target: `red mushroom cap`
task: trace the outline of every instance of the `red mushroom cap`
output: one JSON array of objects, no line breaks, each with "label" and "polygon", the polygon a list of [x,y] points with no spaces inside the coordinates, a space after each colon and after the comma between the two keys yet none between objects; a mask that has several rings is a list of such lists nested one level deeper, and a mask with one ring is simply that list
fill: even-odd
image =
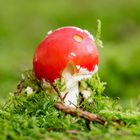
[{"label": "red mushroom cap", "polygon": [[60,28],[54,31],[47,36],[36,49],[33,61],[33,65],[35,74],[38,79],[41,80],[43,79],[48,80],[51,82],[54,82],[54,80],[60,77],[61,73],[70,61],[72,61],[75,66],[79,66],[82,68],[86,68],[89,72],[93,71],[96,65],[98,65],[98,55],[97,48],[96,48],[94,40],[91,34],[85,30],[80,29],[80,28],[68,26],[69,27],[66,27]]}]

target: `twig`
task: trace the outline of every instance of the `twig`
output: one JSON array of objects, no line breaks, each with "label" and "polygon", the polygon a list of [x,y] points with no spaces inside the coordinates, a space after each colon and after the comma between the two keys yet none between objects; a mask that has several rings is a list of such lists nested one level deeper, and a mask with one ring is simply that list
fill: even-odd
[{"label": "twig", "polygon": [[65,96],[64,94],[63,101],[65,99],[68,93],[69,92],[65,93]]},{"label": "twig", "polygon": [[55,108],[62,111],[63,112],[67,114],[71,114],[73,116],[78,116],[85,119],[93,122],[97,122],[103,125],[106,125],[107,123],[104,119],[99,116],[95,114],[89,113],[91,112],[84,111],[80,109],[78,109],[67,107],[60,103],[55,103]]},{"label": "twig", "polygon": [[77,106],[69,100],[68,100],[70,104],[71,106],[71,104],[77,108]]},{"label": "twig", "polygon": [[121,126],[127,125],[124,123],[126,122],[124,122],[121,120],[113,118],[112,121]]},{"label": "twig", "polygon": [[51,85],[58,95],[61,101],[63,102],[63,98],[62,98],[61,94],[57,88],[53,83],[50,83]]},{"label": "twig", "polygon": [[68,130],[66,131],[65,132],[65,133],[72,134],[78,134],[80,132],[76,130]]},{"label": "twig", "polygon": [[21,92],[23,88],[24,80],[23,80],[19,82],[17,86],[17,89],[14,93],[15,96],[18,96]]}]

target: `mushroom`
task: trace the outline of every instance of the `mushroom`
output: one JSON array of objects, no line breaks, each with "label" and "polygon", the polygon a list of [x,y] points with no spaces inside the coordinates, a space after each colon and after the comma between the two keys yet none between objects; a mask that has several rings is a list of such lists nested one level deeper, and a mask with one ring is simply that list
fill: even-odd
[{"label": "mushroom", "polygon": [[83,30],[79,28],[71,26],[67,26],[55,30],[50,32],[49,33],[48,35],[41,43],[36,49],[33,61],[33,66],[36,77],[40,80],[44,79],[49,82],[54,84],[56,80],[62,77],[65,79],[66,85],[66,93],[62,92],[61,95],[64,99],[64,105],[67,106],[72,107],[76,107],[77,105],[79,95],[79,91],[78,82],[82,80],[85,80],[89,78],[95,73],[98,71],[98,53],[93,36],[86,30]]}]

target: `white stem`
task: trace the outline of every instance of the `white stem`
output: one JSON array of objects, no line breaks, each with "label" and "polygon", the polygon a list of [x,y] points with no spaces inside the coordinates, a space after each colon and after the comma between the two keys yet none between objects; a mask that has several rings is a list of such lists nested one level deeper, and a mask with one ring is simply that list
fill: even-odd
[{"label": "white stem", "polygon": [[79,89],[78,82],[82,80],[85,80],[89,78],[98,71],[98,66],[96,66],[93,72],[90,72],[85,69],[81,68],[80,73],[74,73],[74,69],[70,63],[70,66],[69,64],[63,72],[63,76],[66,82],[66,91],[65,93],[61,93],[62,98],[64,98],[64,105],[67,106],[75,108],[77,106],[79,95]]},{"label": "white stem", "polygon": [[77,106],[77,102],[79,95],[79,91],[78,82],[76,81],[77,82],[74,81],[71,85],[70,82],[67,82],[66,85],[67,91],[66,95],[64,99],[64,105],[67,106],[75,108]]}]

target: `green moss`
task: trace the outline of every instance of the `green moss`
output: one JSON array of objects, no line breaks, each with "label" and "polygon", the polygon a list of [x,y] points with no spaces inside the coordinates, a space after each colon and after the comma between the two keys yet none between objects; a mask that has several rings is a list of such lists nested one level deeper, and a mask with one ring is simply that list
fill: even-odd
[{"label": "green moss", "polygon": [[[70,115],[67,115],[60,111],[56,110],[54,103],[58,101],[57,93],[53,90],[49,84],[44,84],[48,86],[43,86],[43,82],[38,81],[33,74],[31,70],[24,73],[22,82],[18,86],[17,91],[12,94],[9,98],[5,105],[1,108],[0,113],[0,140],[28,140],[33,139],[37,140],[54,139],[84,139],[91,139],[93,136],[96,139],[103,139],[101,138],[108,139],[109,137],[113,137],[109,139],[119,139],[119,135],[123,138],[129,139],[129,136],[136,138],[140,135],[140,114],[138,108],[132,109],[123,109],[119,104],[117,99],[112,99],[104,95],[105,83],[101,82],[98,75],[96,75],[87,81],[81,83],[82,87],[86,88],[89,87],[92,93],[91,97],[92,101],[90,104],[88,101],[88,99],[79,104],[79,107],[81,107],[85,110],[99,115],[103,118],[109,123],[104,126],[100,125],[101,124],[90,122],[87,126],[87,122],[83,119],[78,117],[74,117]],[[32,88],[33,92],[32,94],[28,94],[26,90],[27,86],[28,87]],[[67,131],[72,130],[76,131],[76,134],[68,134]],[[128,138],[125,136],[128,135]]]}]

